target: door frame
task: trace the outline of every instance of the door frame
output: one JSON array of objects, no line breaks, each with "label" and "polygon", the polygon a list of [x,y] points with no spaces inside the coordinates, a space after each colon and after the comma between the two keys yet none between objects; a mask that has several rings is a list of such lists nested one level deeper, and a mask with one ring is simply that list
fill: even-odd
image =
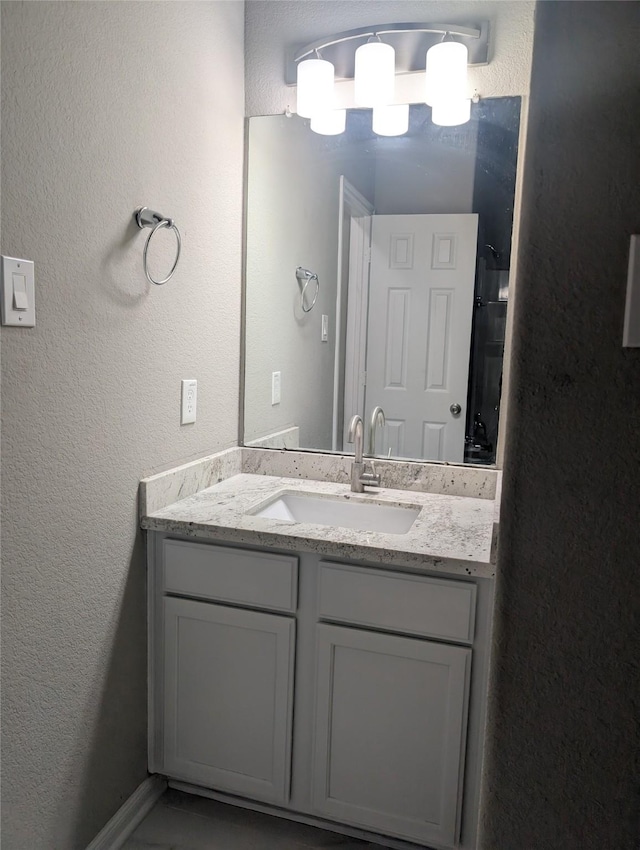
[{"label": "door frame", "polygon": [[[339,418],[340,402],[340,379],[343,359],[341,355],[342,324],[346,321],[346,336],[344,356],[344,375],[343,410],[347,408],[347,400],[351,409],[358,409],[358,398],[364,399],[364,383],[366,352],[361,340],[366,338],[366,330],[371,232],[371,218],[375,211],[371,203],[341,174],[339,188],[339,197],[336,317],[332,437],[332,449],[339,452],[338,437],[349,425],[339,420],[347,418],[345,414]],[[354,219],[365,219],[365,226],[360,231],[360,238],[355,242],[353,238],[354,230],[350,229],[348,277],[343,280],[343,254],[345,247],[345,221],[348,217],[352,223]],[[347,315],[342,317],[342,295],[344,287],[347,287]]]}]

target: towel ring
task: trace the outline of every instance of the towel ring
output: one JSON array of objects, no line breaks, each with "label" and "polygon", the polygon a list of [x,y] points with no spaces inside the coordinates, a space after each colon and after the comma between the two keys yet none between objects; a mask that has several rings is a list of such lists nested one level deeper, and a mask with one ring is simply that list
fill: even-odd
[{"label": "towel ring", "polygon": [[[319,279],[317,274],[301,267],[296,268],[296,277],[300,283],[304,280],[300,298],[300,305],[303,312],[307,313],[311,311],[315,305],[317,301],[319,293]],[[313,279],[316,284],[315,294],[311,303],[308,307],[305,304],[305,296],[308,285]]]},{"label": "towel ring", "polygon": [[[155,285],[162,285],[169,281],[173,275],[177,267],[179,261],[181,250],[181,238],[179,230],[172,219],[165,217],[158,213],[146,207],[141,207],[133,214],[140,229],[147,227],[152,229],[146,241],[143,253],[143,266],[145,275],[149,282]],[[154,234],[160,229],[166,227],[174,230],[177,242],[177,250],[175,260],[168,275],[164,279],[158,280],[154,279],[151,275],[148,268],[148,253],[149,245]]]}]

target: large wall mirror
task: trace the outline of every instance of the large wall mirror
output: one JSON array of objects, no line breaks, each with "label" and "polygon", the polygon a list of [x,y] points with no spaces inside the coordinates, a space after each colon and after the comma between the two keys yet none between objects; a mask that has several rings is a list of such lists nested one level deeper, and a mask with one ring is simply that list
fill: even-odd
[{"label": "large wall mirror", "polygon": [[349,110],[346,133],[331,138],[312,133],[307,120],[292,115],[256,117],[249,120],[246,238],[246,289],[244,443],[251,446],[348,452],[347,432],[351,416],[360,413],[368,429],[375,408],[383,408],[386,422],[368,437],[370,452],[380,456],[461,463],[495,464],[501,395],[520,113],[520,97],[485,99],[473,105],[471,122],[457,127],[438,127],[431,122],[428,106],[411,106],[409,132],[402,137],[382,137],[372,134],[370,111]]}]

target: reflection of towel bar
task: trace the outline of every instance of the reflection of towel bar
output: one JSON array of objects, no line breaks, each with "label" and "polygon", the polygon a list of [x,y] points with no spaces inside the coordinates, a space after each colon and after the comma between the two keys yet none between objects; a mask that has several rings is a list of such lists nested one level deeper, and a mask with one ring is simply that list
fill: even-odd
[{"label": "reflection of towel bar", "polygon": [[[300,299],[300,305],[303,312],[307,313],[311,311],[315,305],[319,294],[319,279],[317,274],[301,267],[297,267],[296,272],[296,277],[299,283],[303,283]],[[305,306],[305,296],[308,285],[313,279],[316,283],[316,290],[312,301],[309,307]]]}]

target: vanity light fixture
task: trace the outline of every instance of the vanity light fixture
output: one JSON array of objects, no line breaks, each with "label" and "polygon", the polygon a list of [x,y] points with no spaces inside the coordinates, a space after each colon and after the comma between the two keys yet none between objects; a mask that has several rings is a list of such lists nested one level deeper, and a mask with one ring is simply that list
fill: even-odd
[{"label": "vanity light fixture", "polygon": [[470,100],[468,96],[468,49],[463,43],[448,40],[446,33],[443,41],[433,46],[428,50],[426,58],[425,91],[425,102],[432,107],[432,119],[435,124],[445,126],[453,126],[465,123],[470,119]]},{"label": "vanity light fixture", "polygon": [[467,98],[461,100],[448,103],[444,102],[439,102],[432,107],[432,120],[434,124],[441,126],[456,126],[464,124],[470,120],[471,108],[471,99]]},{"label": "vanity light fixture", "polygon": [[382,42],[377,34],[355,50],[354,99],[357,106],[373,108],[386,106],[393,103],[395,90],[395,49],[390,45]]},{"label": "vanity light fixture", "polygon": [[374,133],[381,136],[399,136],[404,134],[408,131],[409,125],[409,104],[393,104],[386,106],[373,108],[372,121],[372,128]]},{"label": "vanity light fixture", "polygon": [[430,107],[445,102],[460,101],[468,96],[467,67],[468,63],[468,48],[460,42],[448,41],[443,41],[428,49],[426,56],[425,91],[425,101]]},{"label": "vanity light fixture", "polygon": [[[373,27],[363,27],[329,36],[298,49],[288,58],[286,76],[287,84],[297,84],[298,115],[312,119],[312,130],[327,134],[338,134],[344,130],[343,121],[344,110],[335,110],[334,81],[354,79],[353,101],[357,107],[374,108],[373,130],[381,135],[400,135],[408,129],[399,116],[409,109],[405,105],[395,103],[395,75],[416,72],[424,72],[424,101],[411,91],[410,102],[425,102],[431,106],[433,122],[446,127],[464,123],[471,117],[467,75],[467,66],[488,64],[489,21],[474,24],[406,23],[377,24]],[[402,107],[392,112],[383,110],[392,106]]]},{"label": "vanity light fixture", "polygon": [[311,118],[317,113],[329,110],[333,107],[334,91],[334,67],[331,62],[320,58],[319,52],[315,50],[315,58],[309,58],[298,63],[297,70],[297,110],[299,115],[306,118]]},{"label": "vanity light fixture", "polygon": [[323,135],[339,135],[345,131],[346,123],[346,109],[333,109],[314,113],[310,121],[310,126],[313,132]]}]

